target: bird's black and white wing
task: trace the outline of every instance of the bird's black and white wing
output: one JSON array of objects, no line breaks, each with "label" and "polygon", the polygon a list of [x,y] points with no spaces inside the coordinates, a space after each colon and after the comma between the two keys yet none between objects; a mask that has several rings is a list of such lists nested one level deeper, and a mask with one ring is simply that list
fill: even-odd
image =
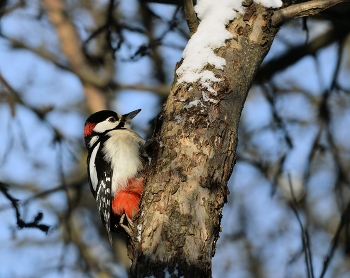
[{"label": "bird's black and white wing", "polygon": [[111,190],[112,174],[111,165],[104,158],[104,154],[100,147],[101,142],[99,142],[92,150],[88,157],[88,169],[90,180],[90,186],[92,193],[96,200],[97,207],[103,224],[107,230],[110,243],[112,244],[111,225]]}]

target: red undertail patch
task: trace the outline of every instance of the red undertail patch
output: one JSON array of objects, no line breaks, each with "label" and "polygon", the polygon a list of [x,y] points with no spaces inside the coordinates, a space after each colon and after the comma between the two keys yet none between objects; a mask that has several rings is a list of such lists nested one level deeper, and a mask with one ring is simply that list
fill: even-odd
[{"label": "red undertail patch", "polygon": [[84,128],[84,137],[91,135],[95,126],[96,126],[96,123],[87,123]]},{"label": "red undertail patch", "polygon": [[137,178],[135,179],[131,179],[128,181],[128,185],[127,189],[119,191],[114,197],[112,201],[112,209],[113,213],[117,215],[121,215],[125,213],[131,220],[136,213],[138,212],[139,202],[143,188],[143,178]]}]

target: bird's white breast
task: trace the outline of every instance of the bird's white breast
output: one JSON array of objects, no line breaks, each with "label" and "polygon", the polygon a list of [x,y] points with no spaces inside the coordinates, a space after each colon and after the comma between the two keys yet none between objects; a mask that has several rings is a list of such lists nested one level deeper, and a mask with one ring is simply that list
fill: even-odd
[{"label": "bird's white breast", "polygon": [[145,141],[136,133],[131,130],[124,129],[122,130],[113,130],[108,133],[110,137],[106,142],[103,149],[105,156],[105,160],[111,161],[113,174],[112,179],[112,194],[114,194],[118,191],[126,188],[128,179],[134,177],[137,173],[137,172],[142,170],[142,162],[140,156],[140,147]]}]

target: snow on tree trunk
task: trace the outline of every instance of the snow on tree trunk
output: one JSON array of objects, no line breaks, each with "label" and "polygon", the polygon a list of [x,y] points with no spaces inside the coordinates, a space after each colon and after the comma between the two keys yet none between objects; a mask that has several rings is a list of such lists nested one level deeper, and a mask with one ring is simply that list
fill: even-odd
[{"label": "snow on tree trunk", "polygon": [[[227,18],[221,21],[227,33],[221,44],[212,54],[206,49],[214,62],[204,63],[204,68],[192,70],[197,76],[190,83],[183,66],[187,57],[178,64],[174,82],[169,96],[162,113],[158,118],[154,136],[157,140],[147,172],[147,178],[140,211],[135,221],[135,237],[129,246],[129,253],[133,260],[131,271],[131,277],[211,277],[211,260],[214,255],[219,234],[222,209],[229,193],[227,183],[235,164],[239,120],[247,94],[252,83],[255,73],[269,49],[277,30],[268,26],[272,12],[261,5],[250,3],[243,15],[230,11],[237,19]],[[201,26],[205,20],[201,18],[197,33],[203,32]],[[226,17],[225,9],[220,9],[221,16]],[[193,61],[187,65],[189,69],[196,60],[191,57]],[[215,40],[215,33],[207,33]],[[196,39],[196,32],[188,43]],[[196,59],[204,59],[198,53]],[[216,4],[212,4],[211,14],[214,8]],[[202,45],[197,45],[200,52]]]}]

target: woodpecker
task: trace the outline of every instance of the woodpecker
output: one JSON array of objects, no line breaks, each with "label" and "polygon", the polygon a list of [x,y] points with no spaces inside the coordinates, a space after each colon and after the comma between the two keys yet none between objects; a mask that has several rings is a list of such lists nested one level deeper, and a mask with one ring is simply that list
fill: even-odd
[{"label": "woodpecker", "polygon": [[112,240],[111,231],[120,226],[126,230],[127,228],[124,223],[125,214],[129,224],[132,225],[131,220],[133,216],[138,210],[139,202],[143,188],[143,160],[141,154],[141,149],[145,141],[134,131],[130,129],[130,122],[141,110],[141,109],[122,115],[118,114],[113,111],[107,110],[103,110],[95,113],[87,118],[84,128],[84,139],[86,147],[88,151],[87,164],[88,175],[91,191],[96,201],[101,220],[108,233],[109,240],[112,246]]}]

